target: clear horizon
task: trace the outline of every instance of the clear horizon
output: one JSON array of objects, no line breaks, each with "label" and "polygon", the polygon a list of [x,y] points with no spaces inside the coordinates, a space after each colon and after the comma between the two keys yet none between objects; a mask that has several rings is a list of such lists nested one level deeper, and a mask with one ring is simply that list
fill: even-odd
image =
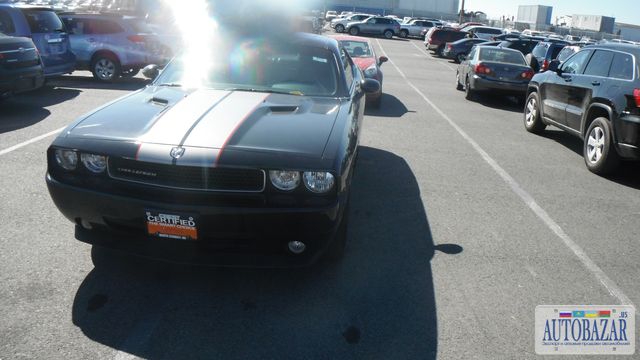
[{"label": "clear horizon", "polygon": [[616,22],[640,25],[640,14],[634,9],[638,4],[637,0],[619,0],[606,3],[591,1],[567,0],[546,0],[538,3],[530,1],[517,2],[504,0],[465,0],[465,11],[481,11],[486,13],[490,19],[499,19],[503,16],[513,16],[517,17],[518,5],[544,5],[553,7],[552,18],[552,24],[558,16],[578,14],[585,15],[599,15],[608,16],[616,18]]}]

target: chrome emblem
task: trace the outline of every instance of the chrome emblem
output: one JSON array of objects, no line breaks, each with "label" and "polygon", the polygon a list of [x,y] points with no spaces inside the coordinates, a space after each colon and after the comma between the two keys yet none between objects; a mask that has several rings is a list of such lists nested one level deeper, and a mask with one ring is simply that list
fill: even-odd
[{"label": "chrome emblem", "polygon": [[18,48],[18,52],[22,54],[23,53],[26,51],[23,47],[19,47],[21,48]]},{"label": "chrome emblem", "polygon": [[183,156],[185,152],[185,148],[181,147],[173,147],[170,152],[170,156],[175,159],[178,159]]}]

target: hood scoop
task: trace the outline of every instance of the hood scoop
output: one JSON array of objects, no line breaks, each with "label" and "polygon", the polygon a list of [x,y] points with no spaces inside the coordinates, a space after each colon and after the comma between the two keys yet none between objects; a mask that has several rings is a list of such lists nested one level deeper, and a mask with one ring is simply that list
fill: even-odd
[{"label": "hood scoop", "polygon": [[269,110],[273,113],[281,114],[294,113],[298,110],[298,106],[269,106]]},{"label": "hood scoop", "polygon": [[154,96],[155,97],[150,98],[149,101],[152,104],[160,106],[166,106],[169,104],[169,100],[162,98]]}]

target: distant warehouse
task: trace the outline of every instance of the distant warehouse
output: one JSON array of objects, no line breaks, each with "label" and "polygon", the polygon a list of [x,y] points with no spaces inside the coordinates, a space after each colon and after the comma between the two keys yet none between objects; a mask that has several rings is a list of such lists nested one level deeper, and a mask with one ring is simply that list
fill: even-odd
[{"label": "distant warehouse", "polygon": [[587,30],[612,34],[614,33],[615,22],[615,18],[598,15],[575,15],[575,13],[572,17],[572,27],[576,29]]},{"label": "distant warehouse", "polygon": [[333,9],[339,11],[351,11],[364,12],[378,14],[392,14],[400,16],[426,16],[442,18],[455,18],[459,10],[459,0],[327,0],[323,2],[327,9]]}]

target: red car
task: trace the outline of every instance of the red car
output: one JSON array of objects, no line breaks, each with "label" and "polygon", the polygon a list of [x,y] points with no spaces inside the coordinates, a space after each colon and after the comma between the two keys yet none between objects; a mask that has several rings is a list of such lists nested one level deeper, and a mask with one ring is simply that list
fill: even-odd
[{"label": "red car", "polygon": [[372,45],[367,38],[345,35],[333,35],[331,37],[337,40],[345,49],[349,54],[355,63],[361,70],[364,74],[365,78],[369,78],[377,80],[380,84],[380,90],[376,93],[368,93],[366,96],[367,103],[375,107],[379,107],[381,102],[382,94],[382,90],[383,74],[380,67],[384,62],[388,61],[388,58],[384,56],[378,58]]}]

